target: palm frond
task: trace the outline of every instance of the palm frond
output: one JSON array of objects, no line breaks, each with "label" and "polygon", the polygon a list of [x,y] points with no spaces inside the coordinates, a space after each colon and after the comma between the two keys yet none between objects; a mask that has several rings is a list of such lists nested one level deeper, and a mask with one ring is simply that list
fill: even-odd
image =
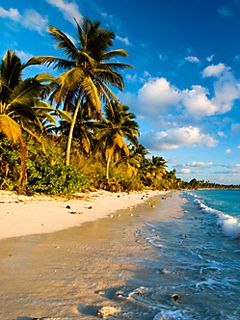
[{"label": "palm frond", "polygon": [[35,65],[45,64],[47,67],[52,66],[54,70],[55,69],[64,69],[68,70],[69,68],[73,68],[75,65],[73,61],[71,61],[64,59],[52,56],[36,56],[32,58],[27,61],[26,66],[30,66]]},{"label": "palm frond", "polygon": [[118,73],[114,72],[110,70],[102,69],[95,69],[94,72],[98,77],[99,79],[116,87],[121,90],[125,89],[124,88],[124,82],[122,76]]},{"label": "palm frond", "polygon": [[93,107],[97,112],[101,113],[101,100],[100,100],[97,88],[90,77],[88,76],[89,77],[84,77],[81,86],[81,90],[84,94],[87,100],[91,103]]},{"label": "palm frond", "polygon": [[69,112],[61,110],[57,110],[57,113],[61,118],[69,123],[71,123],[72,119],[72,116]]},{"label": "palm frond", "polygon": [[8,139],[14,143],[14,144],[18,142],[21,137],[21,129],[20,125],[9,116],[5,114],[1,114],[3,115],[0,115],[0,130]]},{"label": "palm frond", "polygon": [[0,72],[3,83],[10,89],[12,90],[19,83],[21,79],[23,66],[21,63],[20,58],[13,52],[9,50],[8,50],[4,56],[1,62],[0,68]]},{"label": "palm frond", "polygon": [[101,60],[107,60],[117,57],[121,56],[123,57],[127,57],[128,55],[127,51],[123,49],[118,49],[114,50],[111,51],[107,52],[106,52],[101,56]]},{"label": "palm frond", "polygon": [[114,71],[118,71],[128,68],[133,69],[134,67],[128,64],[121,63],[115,62],[111,62],[113,63],[107,62],[109,63],[101,63],[100,66],[102,68],[104,68],[108,70]]},{"label": "palm frond", "polygon": [[78,51],[76,47],[69,37],[66,34],[55,27],[54,26],[50,26],[48,29],[49,32],[53,37],[57,43],[57,47],[63,49],[66,55],[70,58],[74,60],[77,57]]}]

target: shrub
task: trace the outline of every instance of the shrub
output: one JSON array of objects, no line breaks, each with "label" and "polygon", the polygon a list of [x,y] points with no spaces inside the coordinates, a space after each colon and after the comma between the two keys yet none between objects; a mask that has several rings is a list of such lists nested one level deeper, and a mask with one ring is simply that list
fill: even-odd
[{"label": "shrub", "polygon": [[50,163],[46,159],[42,161],[34,162],[29,159],[27,160],[28,176],[28,181],[26,186],[27,192],[34,193],[40,193],[56,195],[65,195],[83,191],[90,187],[89,182],[86,176],[82,175],[76,167],[72,166],[67,167],[61,163]]}]

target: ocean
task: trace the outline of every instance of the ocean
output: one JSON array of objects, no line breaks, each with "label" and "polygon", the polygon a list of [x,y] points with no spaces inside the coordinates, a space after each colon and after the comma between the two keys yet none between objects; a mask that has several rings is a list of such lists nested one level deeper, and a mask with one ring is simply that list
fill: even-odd
[{"label": "ocean", "polygon": [[[168,194],[164,197],[156,197],[135,208],[118,213],[112,218],[98,220],[80,227],[73,228],[54,233],[13,238],[1,241],[0,252],[0,318],[6,320],[58,319],[63,320],[89,320],[100,319],[96,312],[102,307],[109,306],[119,308],[119,313],[106,319],[126,320],[240,320],[240,254],[239,223],[240,215],[240,190],[202,190],[200,191],[180,192],[183,201],[183,215],[174,215],[179,200],[178,193]],[[168,218],[163,219],[164,210],[169,212]]]},{"label": "ocean", "polygon": [[146,292],[140,296],[141,302],[161,310],[151,319],[157,320],[240,320],[240,314],[240,207],[240,190],[203,190],[199,191],[180,192],[186,200],[184,207],[184,216],[178,219],[146,225],[140,233],[155,249],[159,256],[144,265],[145,271],[148,275],[148,280],[153,279],[146,286]]}]

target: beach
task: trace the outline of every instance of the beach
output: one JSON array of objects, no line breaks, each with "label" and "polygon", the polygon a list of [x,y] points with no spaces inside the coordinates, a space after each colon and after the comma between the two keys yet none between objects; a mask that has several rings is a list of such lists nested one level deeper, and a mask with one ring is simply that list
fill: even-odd
[{"label": "beach", "polygon": [[80,194],[71,199],[42,196],[29,197],[16,194],[12,192],[0,191],[0,239],[26,235],[52,232],[80,225],[83,223],[110,216],[118,210],[130,208],[130,210],[135,206],[154,196],[160,195],[165,196],[165,191],[155,191],[149,190],[149,191],[126,193],[114,193],[103,191],[99,191]]},{"label": "beach", "polygon": [[[0,249],[0,318],[7,320],[14,319],[31,319],[35,318],[54,319],[96,319],[97,311],[104,307],[113,307],[119,313],[123,305],[134,305],[138,304],[131,295],[126,300],[119,292],[127,287],[133,290],[145,285],[147,280],[147,273],[141,269],[143,260],[150,261],[156,254],[153,246],[141,236],[140,231],[147,224],[179,218],[183,213],[182,207],[183,201],[177,192],[166,194],[163,198],[162,194],[152,197],[148,191],[149,197],[144,201],[136,194],[137,199],[132,202],[133,207],[129,207],[129,201],[126,202],[126,208],[118,211],[109,210],[105,219],[97,219],[92,217],[92,222],[85,223],[81,220],[82,225],[52,233],[38,234],[2,239]],[[135,319],[135,312],[129,310],[125,316],[122,312],[120,319]],[[64,212],[67,203],[74,208],[76,199],[62,203]],[[26,204],[9,204],[9,208],[20,205],[28,207],[34,204],[34,201]],[[150,319],[149,315],[142,315],[142,319]],[[57,215],[55,215],[55,225],[59,226],[57,220]],[[157,312],[150,308],[151,316]],[[93,208],[97,201],[90,202]],[[120,200],[115,194],[114,201]],[[137,202],[142,204],[136,206]],[[70,217],[77,217],[69,214]],[[101,214],[99,218],[105,216]]]}]

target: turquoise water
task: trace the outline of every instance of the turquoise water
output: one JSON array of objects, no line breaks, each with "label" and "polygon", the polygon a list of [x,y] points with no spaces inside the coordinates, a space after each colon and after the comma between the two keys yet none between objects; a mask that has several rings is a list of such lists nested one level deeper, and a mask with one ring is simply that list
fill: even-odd
[{"label": "turquoise water", "polygon": [[195,198],[194,202],[198,205],[202,212],[209,213],[213,215],[217,218],[216,223],[225,235],[232,238],[240,238],[240,190],[199,190],[197,191],[192,191],[188,193],[190,197],[194,197]]},{"label": "turquoise water", "polygon": [[[134,311],[137,319],[156,320],[240,320],[240,314],[240,213],[240,190],[201,190],[201,191],[181,192],[186,201],[183,207],[185,213],[183,217],[164,222],[150,224],[141,230],[139,235],[147,240],[156,250],[156,258],[144,263],[143,268],[146,281],[144,282],[141,274],[138,279],[143,293],[139,296],[133,290],[133,297],[144,306],[152,308],[152,313],[148,312],[146,318],[136,307]],[[175,301],[170,297],[175,295],[180,298]],[[133,319],[128,316],[126,319]]]},{"label": "turquoise water", "polygon": [[223,213],[236,217],[240,217],[240,190],[200,190],[196,191],[191,192],[196,195],[204,204],[211,208],[216,209],[223,212]]}]

